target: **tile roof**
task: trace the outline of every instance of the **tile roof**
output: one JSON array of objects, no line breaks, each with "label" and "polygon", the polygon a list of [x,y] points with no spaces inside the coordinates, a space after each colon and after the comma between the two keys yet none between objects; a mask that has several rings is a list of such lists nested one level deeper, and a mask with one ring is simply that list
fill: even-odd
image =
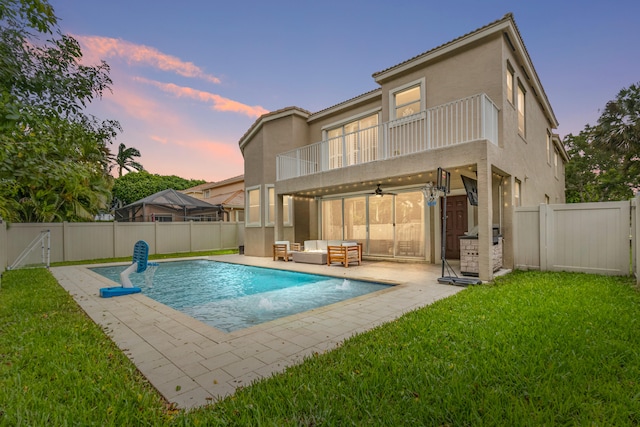
[{"label": "tile roof", "polygon": [[181,192],[186,193],[190,193],[203,191],[209,189],[215,188],[230,184],[239,182],[244,180],[244,175],[239,175],[234,177],[226,179],[221,181],[204,183],[181,191]]},{"label": "tile roof", "polygon": [[287,112],[293,112],[297,111],[307,115],[308,116],[312,114],[312,113],[302,108],[294,106],[287,107],[269,112],[262,115],[255,121],[243,135],[240,139],[239,143],[242,148],[242,141],[256,129],[258,128],[261,123],[270,118]]},{"label": "tile roof", "polygon": [[376,78],[378,76],[393,69],[398,68],[417,59],[434,52],[444,48],[445,47],[453,44],[458,41],[476,33],[480,32],[485,29],[507,20],[510,19],[513,21],[513,13],[507,13],[501,18],[467,33],[454,39],[450,41],[428,50],[419,54],[400,63],[383,70],[373,73],[372,77]]}]

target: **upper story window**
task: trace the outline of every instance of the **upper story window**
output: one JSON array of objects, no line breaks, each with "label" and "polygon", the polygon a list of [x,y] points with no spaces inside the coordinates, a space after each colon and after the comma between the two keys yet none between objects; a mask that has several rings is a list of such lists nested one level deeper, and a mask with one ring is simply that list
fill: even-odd
[{"label": "upper story window", "polygon": [[368,162],[376,160],[378,141],[378,111],[360,118],[348,121],[327,131],[327,138],[329,141],[329,160],[331,169],[343,167],[345,165],[351,165]]},{"label": "upper story window", "polygon": [[247,193],[246,220],[246,226],[261,226],[261,219],[260,186],[255,187],[247,188],[246,193]]},{"label": "upper story window", "polygon": [[422,109],[421,96],[421,85],[416,85],[409,88],[394,93],[394,117],[397,119],[419,113]]},{"label": "upper story window", "polygon": [[551,151],[552,139],[551,135],[549,131],[547,131],[546,144],[546,148],[547,162],[550,166],[551,162]]},{"label": "upper story window", "polygon": [[559,175],[559,162],[558,157],[559,159],[559,153],[557,149],[555,147],[554,149],[554,157],[553,161],[554,161],[553,165],[554,169],[554,174],[557,179]]},{"label": "upper story window", "polygon": [[507,100],[512,104],[514,104],[514,70],[511,65],[507,62],[506,72],[507,94]]},{"label": "upper story window", "polygon": [[521,136],[525,137],[525,112],[525,91],[521,84],[518,84],[517,91],[517,101],[518,123],[518,131]]},{"label": "upper story window", "polygon": [[203,191],[203,198],[209,198],[210,196],[210,189],[209,191],[208,189]]},{"label": "upper story window", "polygon": [[378,113],[374,113],[365,117],[350,121],[339,126],[331,129],[327,131],[327,135],[328,139],[330,139],[349,134],[357,131],[366,129],[378,125]]}]

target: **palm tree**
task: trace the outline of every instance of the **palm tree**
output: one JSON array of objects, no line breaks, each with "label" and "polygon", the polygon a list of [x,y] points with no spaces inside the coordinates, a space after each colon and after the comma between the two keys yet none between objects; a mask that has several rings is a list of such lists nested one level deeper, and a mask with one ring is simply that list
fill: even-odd
[{"label": "palm tree", "polygon": [[127,148],[122,142],[119,146],[117,157],[116,155],[115,160],[118,167],[119,173],[119,177],[123,177],[122,176],[123,169],[130,172],[133,168],[138,171],[144,170],[143,166],[139,163],[134,160],[134,157],[140,157],[141,155],[138,149],[131,147]]}]

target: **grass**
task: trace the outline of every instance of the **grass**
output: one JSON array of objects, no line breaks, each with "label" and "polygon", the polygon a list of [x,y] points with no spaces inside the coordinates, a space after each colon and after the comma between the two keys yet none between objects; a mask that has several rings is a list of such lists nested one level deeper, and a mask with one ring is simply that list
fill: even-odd
[{"label": "grass", "polygon": [[348,340],[337,350],[313,357],[279,375],[255,383],[214,406],[185,412],[167,406],[122,354],[83,313],[46,270],[19,270],[6,273],[0,293],[0,425],[308,425],[640,425],[640,296],[631,279],[571,273],[516,272],[496,280],[495,284],[475,287]]}]

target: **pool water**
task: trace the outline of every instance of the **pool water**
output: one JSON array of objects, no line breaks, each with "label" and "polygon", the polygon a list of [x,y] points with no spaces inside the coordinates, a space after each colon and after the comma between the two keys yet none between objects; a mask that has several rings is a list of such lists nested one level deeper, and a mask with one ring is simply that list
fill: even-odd
[{"label": "pool water", "polygon": [[[131,274],[130,278],[134,286],[140,287],[143,294],[159,302],[226,332],[230,332],[286,316],[302,312],[384,289],[391,285],[302,273],[204,260],[162,262],[155,270],[152,283],[147,273]],[[127,266],[91,268],[97,273],[120,284],[119,275]]]}]

